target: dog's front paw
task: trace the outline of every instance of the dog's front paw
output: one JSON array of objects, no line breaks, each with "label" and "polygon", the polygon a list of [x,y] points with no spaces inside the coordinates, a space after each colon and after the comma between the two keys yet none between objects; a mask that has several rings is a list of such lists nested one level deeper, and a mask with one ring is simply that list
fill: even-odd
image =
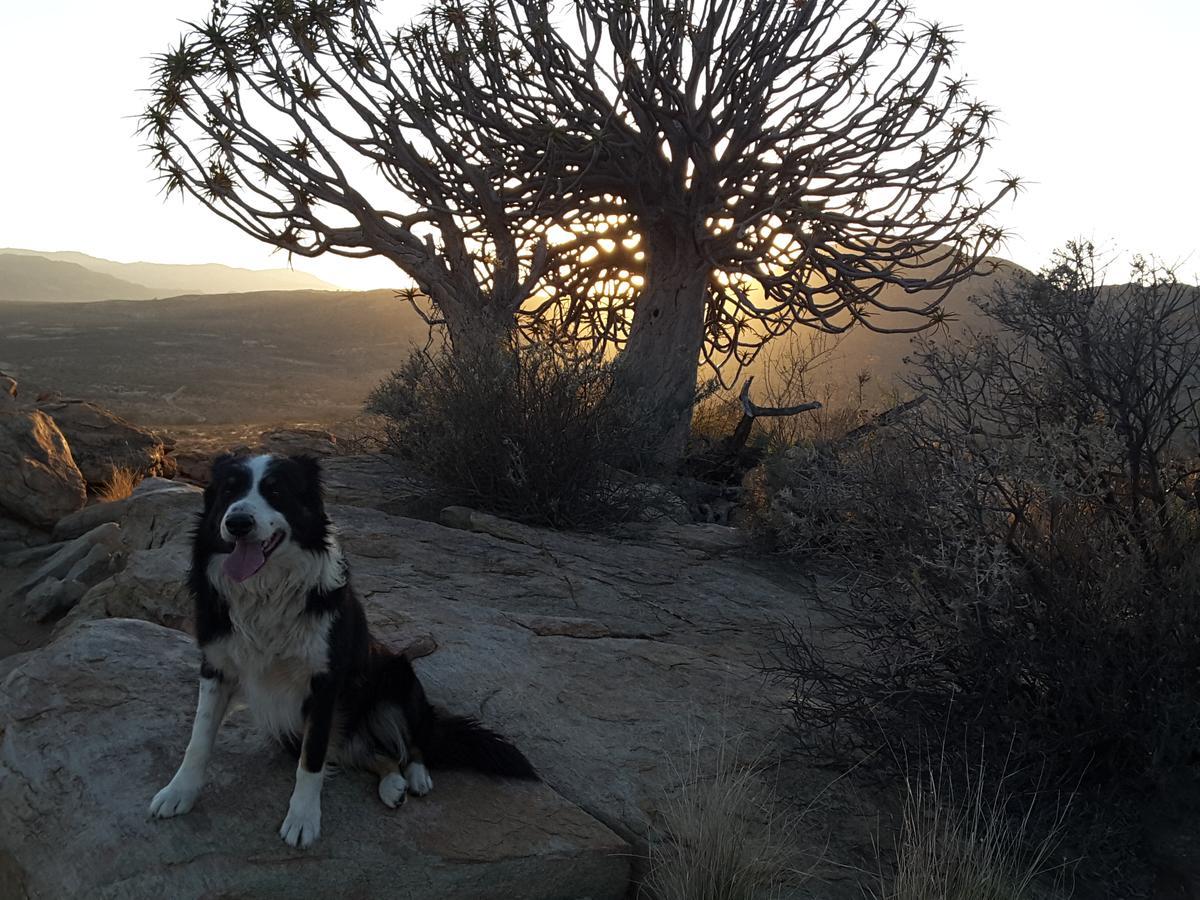
[{"label": "dog's front paw", "polygon": [[198,780],[187,778],[181,778],[177,775],[169,784],[156,793],[150,804],[149,810],[150,816],[166,818],[184,814],[191,810],[203,784]]},{"label": "dog's front paw", "polygon": [[408,786],[405,779],[399,772],[392,772],[382,777],[379,782],[378,791],[381,800],[388,808],[395,808],[405,802]]},{"label": "dog's front paw", "polygon": [[291,846],[301,849],[305,849],[312,845],[320,836],[320,830],[321,810],[319,805],[293,803],[290,807],[287,815],[280,828],[280,835],[285,842]]},{"label": "dog's front paw", "polygon": [[413,763],[405,771],[409,791],[419,797],[424,796],[432,790],[433,786],[432,778],[423,763]]}]

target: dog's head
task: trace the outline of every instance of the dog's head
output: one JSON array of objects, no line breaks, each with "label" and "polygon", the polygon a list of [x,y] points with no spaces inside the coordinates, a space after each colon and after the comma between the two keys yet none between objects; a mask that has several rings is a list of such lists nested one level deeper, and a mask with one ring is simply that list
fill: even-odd
[{"label": "dog's head", "polygon": [[329,527],[322,499],[319,465],[315,459],[305,456],[284,457],[261,455],[252,457],[222,456],[214,464],[209,484],[204,493],[205,506],[200,525],[201,537],[216,552],[229,554],[223,564],[224,573],[237,582],[245,581],[261,570],[280,547],[290,544],[314,553],[326,550]]}]

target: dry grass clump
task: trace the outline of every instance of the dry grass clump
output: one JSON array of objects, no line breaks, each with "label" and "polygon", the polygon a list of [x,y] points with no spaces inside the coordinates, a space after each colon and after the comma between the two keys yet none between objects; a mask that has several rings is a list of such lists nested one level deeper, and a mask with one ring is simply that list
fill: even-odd
[{"label": "dry grass clump", "polygon": [[982,778],[968,779],[965,796],[957,796],[951,783],[942,775],[933,773],[923,776],[906,776],[892,864],[884,862],[885,848],[877,845],[880,858],[879,886],[871,894],[879,900],[1027,900],[1033,896],[1052,897],[1053,886],[1045,886],[1058,867],[1053,860],[1059,843],[1058,829],[1053,825],[1033,836],[1033,813],[1037,798],[1020,809],[1000,788],[989,793]]},{"label": "dry grass clump", "polygon": [[677,791],[661,810],[660,834],[650,844],[645,875],[638,895],[649,900],[752,900],[777,896],[784,887],[802,880],[806,876],[797,866],[795,824],[780,812],[774,793],[765,781],[762,763],[739,761],[737,754],[738,742],[725,740],[717,747],[715,763],[708,765],[698,746],[690,754]]},{"label": "dry grass clump", "polygon": [[128,498],[143,478],[142,473],[132,467],[114,465],[108,478],[96,491],[97,498],[103,502],[109,502]]}]

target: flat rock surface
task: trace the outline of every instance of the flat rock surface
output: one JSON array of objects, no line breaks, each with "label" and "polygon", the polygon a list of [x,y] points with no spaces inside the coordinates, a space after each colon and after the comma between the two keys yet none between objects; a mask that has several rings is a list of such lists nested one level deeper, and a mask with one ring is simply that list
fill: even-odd
[{"label": "flat rock surface", "polygon": [[712,747],[729,735],[747,735],[746,752],[751,756],[774,741],[787,724],[778,690],[767,684],[758,667],[782,619],[807,614],[798,600],[807,585],[787,582],[742,558],[716,559],[694,548],[509,526],[508,539],[355,507],[333,506],[330,511],[344,538],[356,588],[380,637],[400,647],[427,633],[439,649],[415,663],[433,702],[456,713],[475,715],[515,740],[552,786],[637,844],[678,781],[677,763],[696,747]]},{"label": "flat rock surface", "polygon": [[[821,627],[821,616],[813,607],[814,582],[746,554],[735,531],[717,525],[643,525],[614,536],[557,532],[532,528],[466,510],[456,528],[392,512],[420,492],[416,482],[384,457],[325,459],[330,513],[351,562],[354,584],[377,634],[396,649],[420,647],[415,664],[433,703],[453,713],[475,715],[523,749],[550,787],[633,845],[633,870],[638,871],[650,831],[663,826],[662,811],[681,783],[681,760],[716,758],[715,749],[734,739],[738,758],[747,764],[778,755],[789,721],[781,688],[766,681],[759,667],[786,620]],[[92,587],[59,628],[109,616],[132,616],[187,630],[192,606],[183,584],[188,536],[201,500],[198,489],[149,484],[128,501],[119,524],[128,561],[124,570]],[[799,806],[829,795],[830,774],[790,764],[771,777]],[[839,869],[803,897],[858,896]],[[181,751],[193,700],[189,693],[178,712],[179,736],[165,774]],[[828,831],[822,827],[813,840],[821,844]]]},{"label": "flat rock surface", "polygon": [[191,814],[171,820],[151,820],[145,811],[151,795],[171,777],[186,742],[195,694],[196,655],[191,640],[179,632],[137,620],[110,619],[77,625],[41,651],[20,657],[0,689],[0,876],[6,897],[190,898],[194,897],[617,898],[625,896],[630,862],[628,848],[616,835],[545,785],[499,781],[461,773],[436,773],[433,793],[391,812],[378,801],[373,779],[349,772],[331,779],[325,786],[321,840],[308,851],[293,850],[276,834],[289,799],[294,765],[253,731],[243,710],[232,713],[221,733],[206,791]]}]

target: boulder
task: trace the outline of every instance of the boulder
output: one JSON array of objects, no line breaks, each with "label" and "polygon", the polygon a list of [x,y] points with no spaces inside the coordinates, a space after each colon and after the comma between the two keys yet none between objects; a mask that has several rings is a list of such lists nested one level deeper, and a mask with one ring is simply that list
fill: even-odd
[{"label": "boulder", "polygon": [[121,570],[111,577],[92,585],[78,600],[71,612],[59,623],[58,630],[62,631],[79,621],[114,617],[142,619],[175,629],[191,631],[193,627],[193,602],[186,583],[186,575],[190,561],[190,548],[181,540],[154,549],[138,550],[130,554]]},{"label": "boulder", "polygon": [[78,467],[89,485],[96,487],[107,484],[116,468],[130,469],[139,476],[174,474],[174,464],[163,441],[152,433],[134,425],[96,404],[85,401],[53,397],[36,404],[41,411],[52,417],[66,438]]},{"label": "boulder", "polygon": [[142,482],[126,500],[91,506],[60,521],[54,532],[60,536],[74,535],[91,525],[88,531],[49,548],[26,551],[5,558],[19,564],[41,564],[16,587],[15,597],[24,597],[28,616],[40,622],[66,615],[58,625],[59,631],[80,620],[111,617],[135,617],[183,630],[191,629],[192,602],[184,581],[190,560],[190,537],[197,513],[202,507],[201,490],[195,486],[151,477]]},{"label": "boulder", "polygon": [[51,417],[40,411],[23,409],[13,404],[0,404],[0,507],[16,518],[45,529],[51,528],[58,519],[82,507],[86,501],[86,485],[66,439]]},{"label": "boulder", "polygon": [[25,599],[25,610],[28,617],[40,623],[60,617],[74,606],[87,590],[86,586],[78,580],[67,578],[60,579],[47,578],[30,590]]},{"label": "boulder", "polygon": [[127,508],[127,500],[116,500],[114,501],[92,503],[64,517],[56,522],[51,532],[51,539],[56,542],[72,540],[102,524],[119,522],[123,517]]},{"label": "boulder", "polygon": [[7,399],[15,399],[17,396],[17,383],[15,379],[0,371],[0,401]]},{"label": "boulder", "polygon": [[62,616],[83,596],[87,588],[119,569],[122,561],[122,550],[120,528],[116,523],[104,523],[69,542],[57,545],[57,549],[15,587],[13,594],[15,599],[24,599],[26,616],[34,621],[43,622]]},{"label": "boulder", "polygon": [[37,549],[54,550],[41,563],[38,568],[24,578],[15,588],[15,594],[20,597],[48,578],[64,578],[75,565],[89,555],[93,547],[99,545],[114,553],[121,549],[121,533],[119,525],[115,523],[103,523],[86,533],[70,541]]},{"label": "boulder", "polygon": [[189,898],[242,897],[277,898],[418,896],[422,898],[624,898],[628,889],[630,860],[627,846],[605,827],[543,784],[494,780],[466,773],[436,772],[434,792],[391,811],[379,802],[372,777],[345,772],[324,785],[321,840],[306,852],[284,845],[277,833],[290,796],[295,765],[254,731],[244,710],[233,711],[218,738],[205,792],[189,815],[154,821],[145,813],[150,798],[172,775],[187,740],[195,697],[196,653],[189,637],[149,623],[116,619],[77,626],[40,651],[22,656],[0,689],[0,872],[6,897]]},{"label": "boulder", "polygon": [[176,541],[188,542],[195,527],[198,515],[203,509],[202,489],[194,485],[159,479],[149,479],[137,488],[131,496],[125,500],[120,520],[123,544],[130,551],[157,548]]}]

